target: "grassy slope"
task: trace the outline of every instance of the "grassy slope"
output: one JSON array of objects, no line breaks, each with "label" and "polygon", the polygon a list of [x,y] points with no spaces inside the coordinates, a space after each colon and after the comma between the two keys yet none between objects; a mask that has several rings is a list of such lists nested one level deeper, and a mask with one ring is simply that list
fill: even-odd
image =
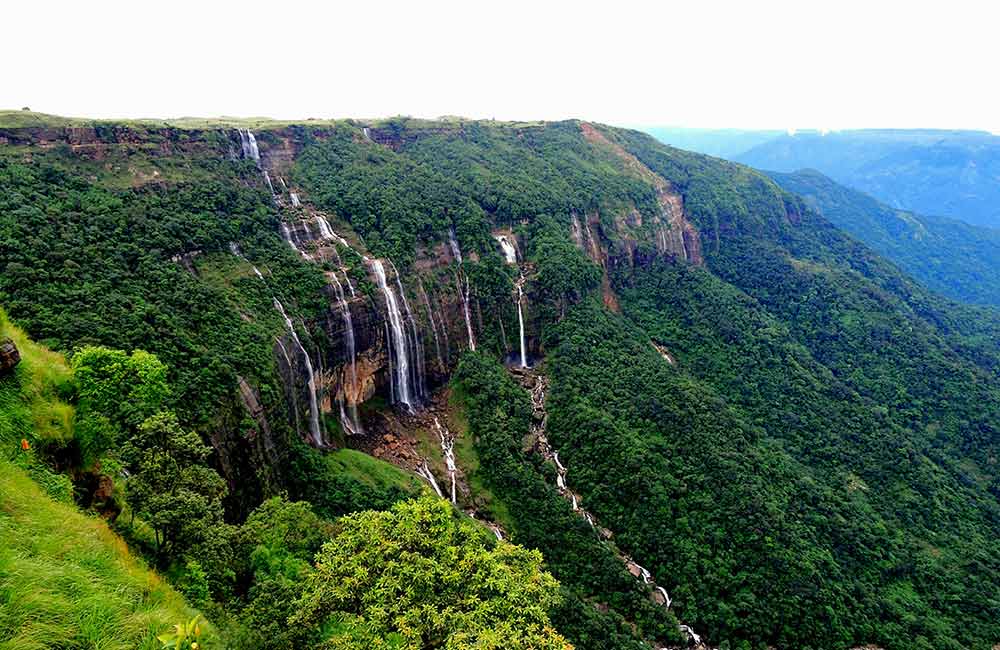
[{"label": "grassy slope", "polygon": [[[15,373],[0,380],[0,649],[21,650],[40,648],[160,648],[155,636],[169,626],[193,615],[181,597],[130,553],[123,541],[110,531],[104,521],[82,514],[71,504],[69,480],[48,470],[33,454],[36,447],[69,440],[73,434],[73,407],[61,399],[73,378],[63,357],[29,341],[22,331],[12,325],[0,309],[0,336],[13,338],[23,358]],[[20,448],[22,438],[32,446],[27,453]]]},{"label": "grassy slope", "polygon": [[9,338],[13,340],[23,358],[14,375],[0,379],[0,449],[6,451],[14,448],[22,440],[65,441],[72,438],[73,408],[59,399],[59,393],[67,389],[71,381],[71,372],[62,356],[30,342],[25,333],[8,321],[4,311],[0,308],[0,339]]},{"label": "grassy slope", "polygon": [[190,618],[194,613],[174,590],[128,552],[126,545],[101,520],[82,514],[71,505],[58,503],[47,497],[33,480],[6,460],[0,460],[0,647],[5,650],[45,648],[100,648],[105,649],[160,648],[155,636],[173,624]]}]

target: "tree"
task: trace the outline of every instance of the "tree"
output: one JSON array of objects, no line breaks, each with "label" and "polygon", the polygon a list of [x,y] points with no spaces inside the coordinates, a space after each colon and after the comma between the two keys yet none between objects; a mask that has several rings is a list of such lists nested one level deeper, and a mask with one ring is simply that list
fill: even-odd
[{"label": "tree", "polygon": [[[72,363],[78,387],[81,410],[85,418],[96,420],[88,426],[95,431],[118,430],[120,434],[129,435],[147,418],[164,409],[171,392],[167,379],[168,369],[156,355],[137,349],[130,355],[123,351],[100,346],[87,346],[73,353]],[[103,445],[106,449],[116,441],[104,439],[109,435],[105,433],[88,442],[95,446]],[[105,449],[96,449],[98,454]]]},{"label": "tree", "polygon": [[131,473],[126,485],[126,499],[132,509],[133,516],[138,515],[154,528],[157,555],[163,560],[205,540],[207,528],[222,525],[222,498],[226,492],[225,481],[205,463],[209,450],[195,433],[182,430],[173,412],[160,412],[144,421],[123,449],[123,457]]},{"label": "tree", "polygon": [[364,512],[346,517],[338,523],[339,531],[319,552],[315,572],[309,577],[296,614],[288,621],[293,625],[329,626],[332,631],[324,647],[343,649],[369,647],[404,648],[408,650],[427,648],[496,648],[566,650],[572,647],[551,627],[548,612],[559,601],[559,583],[541,568],[542,554],[503,542],[497,543],[471,522],[461,521],[446,502],[428,498],[398,504],[389,512]]}]

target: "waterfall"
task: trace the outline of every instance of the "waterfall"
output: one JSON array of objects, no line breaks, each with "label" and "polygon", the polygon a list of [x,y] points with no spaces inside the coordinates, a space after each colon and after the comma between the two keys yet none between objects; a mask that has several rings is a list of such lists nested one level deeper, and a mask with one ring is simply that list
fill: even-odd
[{"label": "waterfall", "polygon": [[697,634],[689,626],[681,624],[678,628],[687,635],[690,641],[693,641],[694,645],[701,645],[701,637]]},{"label": "waterfall", "polygon": [[457,469],[455,460],[454,449],[455,440],[449,431],[443,427],[436,416],[433,418],[435,428],[440,439],[441,447],[451,482],[451,499],[452,503],[457,503],[456,494],[456,479]]},{"label": "waterfall", "polygon": [[[518,281],[514,284],[517,291],[517,297],[516,302],[518,314],[519,331],[520,353],[520,367],[524,368],[528,368],[527,358],[523,311],[523,287],[525,280],[523,272],[521,272]],[[518,256],[516,246],[503,234],[494,236],[500,245],[507,264],[516,266]]]},{"label": "waterfall", "polygon": [[449,227],[449,243],[453,257],[458,261],[460,266],[463,262],[463,257],[458,243],[456,237],[454,227]]},{"label": "waterfall", "polygon": [[412,377],[418,399],[423,398],[426,394],[424,356],[421,342],[415,319],[408,303],[401,281],[401,276],[391,259],[390,264],[396,276],[396,285],[410,325],[412,349],[415,357],[414,362],[411,366]]},{"label": "waterfall", "polygon": [[363,127],[362,131],[364,136],[367,140],[371,140],[369,128],[367,127]]},{"label": "waterfall", "polygon": [[459,265],[459,271],[456,276],[456,280],[462,302],[469,343],[469,349],[475,352],[476,348],[471,322],[471,318],[469,306],[469,300],[470,286],[466,277],[463,286],[463,275],[461,269],[463,262],[462,254],[456,236],[455,230],[452,226],[449,230],[449,243],[453,256],[457,261]]},{"label": "waterfall", "polygon": [[469,306],[469,296],[470,288],[467,278],[465,282],[464,289],[460,278],[456,277],[458,281],[460,295],[462,300],[464,316],[466,325],[470,350],[475,351],[476,347],[471,322],[471,318]]},{"label": "waterfall", "polygon": [[340,235],[333,231],[327,219],[321,215],[316,215],[315,219],[320,231],[321,237],[325,240],[334,240],[336,241],[346,248],[353,251],[354,250],[346,240]]},{"label": "waterfall", "polygon": [[301,205],[300,200],[296,192],[290,192],[290,199],[293,207],[300,207]]},{"label": "waterfall", "polygon": [[444,498],[444,496],[427,464],[424,460],[421,465],[417,469],[417,473],[423,478],[428,481],[439,498]]},{"label": "waterfall", "polygon": [[440,371],[444,372],[447,368],[442,357],[440,342],[438,335],[438,331],[429,299],[422,281],[419,282],[420,293],[426,307],[429,320],[434,340],[436,355],[439,363]]},{"label": "waterfall", "polygon": [[517,250],[513,244],[509,241],[505,235],[496,235],[495,238],[499,243],[505,257],[507,264],[513,265],[517,265]]},{"label": "waterfall", "polygon": [[[553,450],[547,439],[546,432],[547,414],[545,408],[547,381],[544,376],[533,373],[521,376],[533,378],[535,382],[526,384],[522,378],[522,385],[529,389],[532,406],[532,417],[538,424],[531,425],[531,432],[537,436],[538,449],[544,458],[551,458],[557,469],[557,486],[564,497],[570,499],[573,510],[579,512],[588,524],[601,535],[610,538],[611,532],[599,527],[589,512],[579,507],[576,494],[569,489],[566,483],[567,468],[562,464],[557,451]],[[672,601],[666,589],[656,583],[651,573],[619,550],[612,547],[618,557],[624,562],[634,577],[637,570],[644,584],[653,588],[663,599],[663,606],[669,609],[672,605]],[[679,623],[679,628],[695,646],[701,645],[701,638],[691,627]]]},{"label": "waterfall", "polygon": [[275,196],[275,192],[273,186],[273,185],[268,172],[264,170],[263,176],[273,198]]},{"label": "waterfall", "polygon": [[388,313],[387,326],[391,328],[391,341],[390,360],[395,353],[395,364],[391,366],[390,374],[394,384],[392,393],[393,401],[404,405],[408,411],[413,411],[416,403],[412,387],[410,365],[410,352],[404,324],[397,298],[388,284],[384,267],[382,261],[377,259],[371,259],[370,264],[377,280],[378,285],[384,296]]},{"label": "waterfall", "polygon": [[314,372],[310,357],[301,342],[291,320],[286,313],[281,303],[276,297],[272,297],[275,309],[280,313],[291,336],[304,360],[308,376],[308,382],[310,402],[310,431],[314,444],[318,447],[324,446],[320,426],[319,413]]},{"label": "waterfall", "polygon": [[312,261],[312,258],[300,248],[295,241],[290,227],[287,223],[281,222],[279,227],[283,238],[291,247],[294,250],[305,259]]},{"label": "waterfall", "polygon": [[255,137],[249,129],[238,129],[241,141],[243,157],[254,161],[259,167],[260,161],[260,156],[258,146]]},{"label": "waterfall", "polygon": [[517,305],[519,328],[520,352],[520,364],[522,368],[528,368],[527,357],[525,330],[522,304],[523,300],[523,291],[524,275],[522,274],[516,286],[517,290]]},{"label": "waterfall", "polygon": [[[351,313],[342,286],[337,278],[336,273],[332,272],[329,276],[332,280],[345,328],[344,342],[346,355],[350,363],[350,379],[352,388],[357,388],[357,379],[355,337]],[[347,399],[347,390],[342,388],[341,395],[339,399],[341,422],[346,432],[350,435],[360,435],[364,433],[357,410],[357,406],[354,401]],[[343,405],[347,401],[347,412]]]}]

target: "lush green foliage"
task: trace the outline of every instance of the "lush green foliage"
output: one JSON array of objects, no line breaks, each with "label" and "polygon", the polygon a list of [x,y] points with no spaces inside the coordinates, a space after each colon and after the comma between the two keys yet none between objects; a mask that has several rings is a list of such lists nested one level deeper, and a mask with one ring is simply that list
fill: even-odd
[{"label": "lush green foliage", "polygon": [[1000,233],[991,228],[972,226],[954,219],[925,216],[894,209],[862,193],[838,184],[818,172],[807,170],[790,174],[770,173],[771,177],[784,188],[805,197],[808,203],[829,220],[899,265],[904,270],[926,286],[954,299],[979,304],[1000,305]]},{"label": "lush green foliage", "polygon": [[[162,646],[156,637],[172,624],[190,618],[192,613],[178,594],[134,557],[102,520],[79,513],[71,504],[56,503],[46,496],[30,478],[7,461],[0,458],[0,585],[0,646],[7,648],[40,648],[121,647],[157,650]],[[207,648],[217,647],[210,643],[217,635],[207,633]]]},{"label": "lush green foliage", "polygon": [[558,583],[541,569],[541,555],[507,543],[496,543],[484,529],[458,519],[450,505],[441,500],[427,499],[398,505],[388,512],[369,512],[352,515],[339,521],[336,533],[317,556],[316,571],[310,578],[290,624],[320,624],[331,620],[337,623],[323,647],[344,649],[390,647],[418,650],[426,648],[538,649],[562,650],[570,648],[549,624],[548,611],[558,599]]},{"label": "lush green foliage", "polygon": [[[275,236],[276,216],[249,163],[193,157],[165,183],[122,184],[120,174],[57,149],[38,153],[30,166],[14,155],[0,159],[0,298],[29,330],[76,355],[77,381],[29,362],[0,386],[0,431],[5,447],[30,434],[33,448],[17,462],[110,462],[118,452],[132,474],[124,492],[138,517],[129,537],[142,549],[146,530],[169,540],[157,559],[189,598],[224,620],[236,647],[288,649],[316,645],[434,646],[499,642],[479,631],[520,614],[542,647],[561,642],[546,629],[547,619],[578,648],[642,648],[644,638],[679,643],[674,614],[716,643],[737,647],[843,648],[872,642],[889,649],[987,647],[1000,636],[1000,503],[1000,387],[1000,318],[939,299],[808,208],[805,202],[749,168],[668,148],[633,132],[594,126],[681,192],[687,217],[699,229],[706,264],[698,269],[657,258],[648,242],[637,242],[639,255],[627,256],[616,223],[658,210],[650,177],[583,137],[579,124],[420,123],[402,120],[379,125],[372,143],[350,124],[301,134],[305,146],[291,172],[313,203],[351,223],[373,254],[393,257],[413,288],[452,286],[454,268],[420,275],[421,265],[453,226],[464,249],[474,305],[482,312],[481,351],[463,358],[455,383],[466,404],[477,464],[470,485],[483,485],[513,541],[544,553],[544,566],[562,583],[558,596],[535,555],[515,551],[453,517],[445,503],[425,503],[351,517],[358,510],[387,509],[413,492],[414,479],[354,451],[320,455],[275,421],[279,451],[264,460],[237,453],[258,430],[234,399],[237,375],[258,387],[268,413],[284,405],[270,346],[283,324],[270,306],[273,292],[301,322],[329,307],[320,268],[304,264]],[[532,415],[527,395],[488,353],[503,351],[501,325],[512,333],[511,283],[517,271],[501,262],[491,233],[511,226],[521,239],[533,332],[551,381],[548,431],[586,508],[615,533],[604,542],[554,489],[555,469],[529,450]],[[607,271],[623,313],[610,313],[597,302],[603,273],[571,242],[572,217],[595,219],[609,256]],[[221,484],[205,465],[206,450],[195,429],[235,466],[233,486],[243,492],[230,527],[218,519]],[[670,611],[650,601],[648,589],[627,572],[611,543],[651,570],[674,599]],[[482,593],[473,566],[538,581],[504,581],[500,602],[462,600]],[[266,501],[244,524],[239,520],[265,493],[261,474],[282,472],[291,500]],[[266,274],[266,287],[245,261],[222,251],[233,239]],[[324,335],[307,325],[302,332],[308,346],[324,346]],[[317,572],[310,564],[319,543],[331,534]],[[508,596],[535,607],[511,609]],[[78,442],[61,447],[75,426]]]},{"label": "lush green foliage", "polygon": [[202,540],[204,529],[221,524],[222,517],[221,499],[227,487],[219,475],[204,463],[210,451],[196,434],[182,430],[173,413],[161,412],[146,419],[123,449],[122,456],[132,472],[126,482],[127,498],[133,514],[141,517],[153,527],[158,554],[178,553]]},{"label": "lush green foliage", "polygon": [[[676,635],[676,622],[664,609],[651,601],[647,590],[632,577],[610,547],[598,541],[596,533],[554,489],[554,468],[522,450],[522,438],[530,431],[531,411],[527,393],[510,378],[497,363],[479,354],[465,354],[455,377],[467,397],[471,430],[476,437],[476,448],[487,484],[500,499],[516,506],[509,509],[513,530],[509,532],[516,543],[544,551],[547,566],[566,588],[566,603],[552,614],[557,626],[577,648],[596,648],[605,647],[638,648],[642,646],[625,622],[626,618],[639,623],[645,635],[669,639]],[[590,611],[589,601],[602,603],[609,610],[602,614]]]}]

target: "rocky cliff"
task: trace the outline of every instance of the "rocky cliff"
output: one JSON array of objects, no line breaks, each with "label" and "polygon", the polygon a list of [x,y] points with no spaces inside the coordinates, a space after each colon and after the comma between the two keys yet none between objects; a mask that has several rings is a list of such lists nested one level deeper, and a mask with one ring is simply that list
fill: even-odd
[{"label": "rocky cliff", "polygon": [[14,343],[9,339],[4,339],[0,341],[0,375],[8,374],[17,366],[20,361],[20,355],[18,350]]}]

